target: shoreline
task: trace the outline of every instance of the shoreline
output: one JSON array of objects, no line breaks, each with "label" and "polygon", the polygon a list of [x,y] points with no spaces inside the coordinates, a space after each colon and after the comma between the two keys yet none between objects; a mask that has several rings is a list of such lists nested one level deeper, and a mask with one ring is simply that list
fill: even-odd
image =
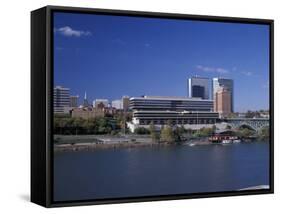
[{"label": "shoreline", "polygon": [[112,149],[127,148],[131,148],[150,147],[177,146],[180,144],[168,143],[141,143],[135,142],[137,143],[102,143],[98,144],[94,143],[85,143],[65,144],[59,144],[61,145],[55,144],[54,147],[54,152],[79,151],[88,151],[104,149]]},{"label": "shoreline", "polygon": [[128,148],[151,147],[155,147],[178,146],[183,146],[206,145],[210,145],[213,143],[209,141],[208,142],[208,138],[203,138],[191,139],[180,142],[174,142],[170,143],[166,142],[153,142],[150,135],[143,135],[113,136],[103,135],[99,136],[95,135],[83,135],[79,136],[65,135],[56,135],[54,141],[54,152],[75,151],[87,151],[101,149],[111,149]]},{"label": "shoreline", "polygon": [[[120,140],[120,138],[112,139],[109,142],[107,136],[103,140],[97,139],[97,136],[84,136],[81,138],[75,136],[75,141],[69,142],[68,138],[71,138],[71,136],[68,136],[59,143],[58,142],[54,143],[54,152],[63,152],[74,151],[72,152],[79,151],[90,151],[104,149],[109,149],[130,148],[153,147],[157,147],[180,146],[192,146],[215,145],[225,145],[221,143],[213,143],[207,140],[209,138],[190,139],[185,141],[169,143],[165,142],[152,142],[151,139],[144,136],[140,138],[133,141],[130,138],[126,139]],[[243,143],[252,143],[250,142],[240,142]],[[82,140],[80,139],[85,138]]]}]

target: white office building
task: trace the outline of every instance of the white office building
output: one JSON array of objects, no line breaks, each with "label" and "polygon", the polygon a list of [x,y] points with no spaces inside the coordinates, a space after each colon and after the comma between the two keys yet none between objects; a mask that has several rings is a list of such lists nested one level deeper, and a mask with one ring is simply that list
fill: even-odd
[{"label": "white office building", "polygon": [[70,109],[70,90],[69,88],[65,88],[61,86],[55,86],[53,92],[53,101],[54,113],[58,114],[61,113],[69,113]]},{"label": "white office building", "polygon": [[111,104],[112,108],[119,109],[117,110],[123,109],[123,101],[121,100],[113,100]]},{"label": "white office building", "polygon": [[159,128],[169,122],[177,126],[182,125],[186,128],[195,129],[199,129],[203,127],[212,127],[216,122],[219,117],[218,113],[213,111],[213,100],[205,100],[201,98],[172,97],[146,96],[142,97],[134,97],[130,98],[130,108],[133,113],[132,121],[127,123],[128,126],[132,132],[139,127],[143,127],[148,128],[149,124],[153,123],[157,127]]}]

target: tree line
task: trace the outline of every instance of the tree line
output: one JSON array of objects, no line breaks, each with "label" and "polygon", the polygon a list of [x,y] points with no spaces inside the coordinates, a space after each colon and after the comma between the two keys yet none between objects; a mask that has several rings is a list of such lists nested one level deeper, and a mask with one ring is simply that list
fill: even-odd
[{"label": "tree line", "polygon": [[136,134],[143,134],[150,135],[153,142],[164,143],[162,142],[169,143],[179,143],[183,141],[187,140],[187,137],[206,137],[211,135],[215,133],[216,127],[214,126],[210,128],[201,128],[201,129],[197,131],[190,129],[185,129],[183,125],[181,126],[177,126],[173,127],[171,122],[168,121],[167,125],[162,126],[160,130],[157,130],[154,124],[152,122],[149,126],[149,128],[140,127],[135,129],[134,132]]},{"label": "tree line", "polygon": [[121,129],[120,124],[115,119],[103,117],[87,119],[79,118],[66,118],[68,117],[63,118],[55,117],[53,122],[54,126],[53,128],[54,134],[69,135],[91,134],[114,134],[115,130]]},{"label": "tree line", "polygon": [[[54,134],[68,135],[72,135],[95,134],[97,135],[102,134],[108,134],[115,135],[121,133],[130,133],[130,130],[126,126],[126,121],[130,120],[130,116],[125,118],[124,115],[118,115],[114,117],[100,117],[88,119],[79,118],[63,117],[54,117],[53,126]],[[210,128],[205,127],[198,130],[185,129],[183,125],[181,126],[173,126],[171,122],[167,121],[169,122],[163,126],[158,131],[153,123],[150,124],[148,128],[141,127],[134,129],[134,134],[145,135],[150,135],[153,142],[165,142],[169,143],[185,141],[188,138],[193,138],[208,137],[215,134],[217,129],[215,125]],[[230,125],[225,128],[232,131],[233,135],[242,138],[247,138],[254,137],[262,140],[269,139],[270,135],[269,127],[265,127],[259,130],[260,131],[255,131],[247,127],[243,127],[234,130]]]},{"label": "tree line", "polygon": [[[184,126],[177,127],[179,126],[173,127],[170,122],[166,125],[162,126],[160,130],[156,130],[156,129],[153,123],[151,123],[148,128],[140,127],[135,129],[134,133],[142,135],[150,135],[153,141],[161,143],[161,142],[165,142],[169,143],[185,141],[189,138],[202,138],[211,136],[215,134],[217,129],[215,125],[209,128],[205,127],[198,130],[185,129]],[[232,129],[229,125],[225,129],[231,131],[231,135],[236,136],[242,139],[253,138],[264,140],[269,139],[270,134],[269,131],[269,127],[265,127],[257,131],[251,129],[247,127],[242,127],[238,129]]]}]

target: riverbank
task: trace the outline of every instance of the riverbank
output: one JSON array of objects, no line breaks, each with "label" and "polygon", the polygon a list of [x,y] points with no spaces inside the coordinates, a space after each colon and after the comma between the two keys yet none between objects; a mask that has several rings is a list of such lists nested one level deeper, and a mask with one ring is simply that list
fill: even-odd
[{"label": "riverbank", "polygon": [[[208,137],[193,138],[180,142],[166,143],[168,142],[153,142],[150,135],[126,135],[122,136],[100,135],[56,135],[54,138],[54,152],[75,151],[87,151],[101,149],[108,149],[127,148],[150,147],[176,146],[187,146],[210,145],[220,145],[220,143],[213,143],[208,140]],[[249,143],[247,142],[241,142],[244,143]]]},{"label": "riverbank", "polygon": [[129,135],[121,136],[99,135],[79,135],[75,136],[71,135],[56,135],[54,138],[54,152],[73,151],[80,151],[84,150],[86,151],[90,150],[103,149],[127,148],[148,147],[167,146],[190,145],[204,145],[211,144],[207,138],[202,138],[192,139],[182,142],[167,143],[165,142],[153,142],[150,135]]},{"label": "riverbank", "polygon": [[87,151],[101,149],[110,149],[125,148],[129,148],[148,147],[167,146],[171,146],[175,144],[161,143],[142,143],[136,142],[134,143],[105,143],[107,144],[102,143],[98,144],[94,143],[85,143],[65,144],[59,144],[61,145],[55,144],[54,146],[54,150],[55,152],[74,151]]}]

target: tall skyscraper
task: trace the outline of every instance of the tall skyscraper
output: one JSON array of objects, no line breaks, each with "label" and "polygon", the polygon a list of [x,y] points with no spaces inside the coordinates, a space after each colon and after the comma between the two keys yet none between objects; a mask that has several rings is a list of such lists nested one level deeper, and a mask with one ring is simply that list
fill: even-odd
[{"label": "tall skyscraper", "polygon": [[209,78],[199,77],[195,76],[188,79],[188,94],[190,98],[196,98],[209,99]]},{"label": "tall skyscraper", "polygon": [[53,92],[53,101],[54,113],[69,113],[70,101],[70,90],[69,88],[65,88],[61,86],[55,86]]},{"label": "tall skyscraper", "polygon": [[122,103],[123,109],[124,111],[128,111],[129,109],[129,96],[123,96],[122,99]]},{"label": "tall skyscraper", "polygon": [[232,111],[231,110],[231,94],[227,87],[223,86],[221,87],[219,87],[215,95],[214,100],[214,111],[219,113],[221,117],[225,117],[229,115]]},{"label": "tall skyscraper", "polygon": [[78,107],[78,102],[79,96],[77,95],[75,96],[70,96],[70,107]]},{"label": "tall skyscraper", "polygon": [[212,83],[212,99],[215,100],[215,96],[218,91],[221,87],[225,87],[230,92],[231,100],[231,112],[234,112],[234,83],[232,79],[220,78],[213,78]]},{"label": "tall skyscraper", "polygon": [[83,104],[84,107],[88,107],[89,105],[87,98],[87,94],[85,90],[85,92]]}]

